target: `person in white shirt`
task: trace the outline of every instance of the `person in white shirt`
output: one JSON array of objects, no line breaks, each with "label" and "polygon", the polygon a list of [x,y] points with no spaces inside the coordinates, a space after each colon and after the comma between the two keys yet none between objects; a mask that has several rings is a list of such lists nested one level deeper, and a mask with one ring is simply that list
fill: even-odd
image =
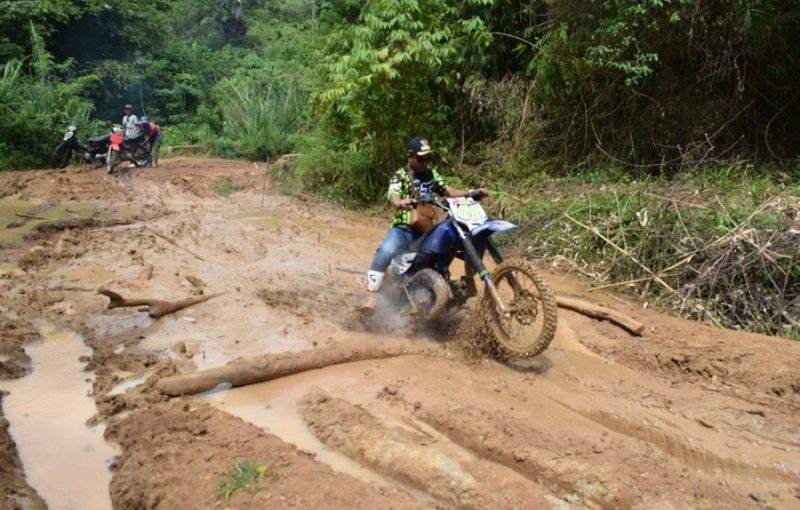
[{"label": "person in white shirt", "polygon": [[138,117],[134,114],[132,105],[126,104],[124,107],[124,115],[122,120],[122,124],[125,130],[125,138],[132,138],[140,134],[141,130]]}]

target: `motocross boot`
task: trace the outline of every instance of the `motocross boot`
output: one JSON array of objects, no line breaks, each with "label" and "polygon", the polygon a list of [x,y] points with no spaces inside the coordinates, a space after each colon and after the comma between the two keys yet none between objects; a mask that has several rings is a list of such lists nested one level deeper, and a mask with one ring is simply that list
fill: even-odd
[{"label": "motocross boot", "polygon": [[383,279],[385,272],[371,270],[367,272],[365,282],[365,288],[367,292],[367,295],[360,305],[358,310],[364,313],[372,312],[376,309],[378,295]]}]

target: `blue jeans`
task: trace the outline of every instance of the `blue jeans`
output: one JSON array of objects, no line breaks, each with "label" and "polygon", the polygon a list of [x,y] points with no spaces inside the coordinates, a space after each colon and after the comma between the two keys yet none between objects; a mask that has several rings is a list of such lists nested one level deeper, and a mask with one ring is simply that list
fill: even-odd
[{"label": "blue jeans", "polygon": [[385,272],[390,263],[393,256],[409,247],[420,235],[406,225],[401,225],[390,228],[381,244],[376,251],[370,269],[376,271]]}]

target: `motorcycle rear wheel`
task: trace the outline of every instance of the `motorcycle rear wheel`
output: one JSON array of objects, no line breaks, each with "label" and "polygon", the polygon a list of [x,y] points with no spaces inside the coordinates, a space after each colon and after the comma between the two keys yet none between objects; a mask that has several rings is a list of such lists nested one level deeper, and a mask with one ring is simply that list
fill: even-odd
[{"label": "motorcycle rear wheel", "polygon": [[434,321],[438,319],[446,309],[450,296],[450,290],[448,285],[444,278],[439,273],[434,270],[429,268],[425,268],[416,273],[410,278],[407,289],[408,294],[417,313],[417,322],[424,323]]},{"label": "motorcycle rear wheel", "polygon": [[67,143],[63,143],[56,148],[53,155],[53,163],[56,168],[60,169],[64,168],[68,165],[70,158],[72,154],[72,149]]},{"label": "motorcycle rear wheel", "polygon": [[555,295],[546,281],[533,267],[530,263],[523,261],[506,261],[498,266],[492,273],[491,278],[503,303],[509,312],[506,316],[499,310],[492,296],[487,292],[483,296],[484,305],[483,309],[488,313],[487,321],[493,334],[495,344],[499,351],[506,355],[522,358],[533,357],[543,352],[550,344],[554,337],[557,324],[557,306]]},{"label": "motorcycle rear wheel", "polygon": [[133,156],[133,162],[135,166],[140,167],[148,167],[150,163],[150,154],[148,150],[144,146],[140,146],[135,152]]}]

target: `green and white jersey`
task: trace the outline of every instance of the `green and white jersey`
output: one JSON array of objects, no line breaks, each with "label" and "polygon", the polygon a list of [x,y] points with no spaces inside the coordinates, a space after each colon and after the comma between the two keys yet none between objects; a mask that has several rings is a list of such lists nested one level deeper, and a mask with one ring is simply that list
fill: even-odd
[{"label": "green and white jersey", "polygon": [[[434,193],[444,196],[447,185],[444,179],[436,170],[428,169],[420,173],[413,174],[413,183],[410,170],[406,167],[396,171],[393,175],[388,188],[387,199],[394,194],[398,194],[401,199],[412,198],[419,198],[419,196]],[[394,215],[392,221],[392,226],[404,225],[409,223],[411,218],[411,211],[397,210]]]}]

